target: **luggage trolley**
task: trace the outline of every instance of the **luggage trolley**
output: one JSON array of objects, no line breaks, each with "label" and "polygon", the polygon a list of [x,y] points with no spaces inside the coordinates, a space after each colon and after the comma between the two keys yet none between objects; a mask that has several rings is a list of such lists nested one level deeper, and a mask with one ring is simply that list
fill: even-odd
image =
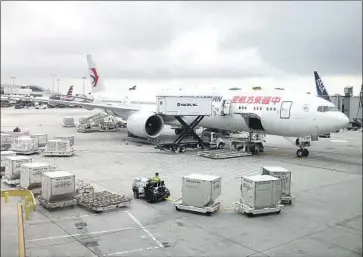
[{"label": "luggage trolley", "polygon": [[[157,113],[166,116],[173,116],[181,125],[183,129],[182,132],[174,142],[168,143],[159,144],[154,148],[162,150],[171,150],[177,153],[181,152],[185,152],[187,148],[194,148],[201,147],[203,150],[208,143],[203,142],[203,140],[195,133],[195,129],[205,116],[212,116],[212,104],[213,96],[157,96]],[[197,117],[188,125],[182,118],[184,116],[188,117],[195,116]],[[189,136],[193,136],[196,141],[190,142],[182,142],[182,140]]]}]

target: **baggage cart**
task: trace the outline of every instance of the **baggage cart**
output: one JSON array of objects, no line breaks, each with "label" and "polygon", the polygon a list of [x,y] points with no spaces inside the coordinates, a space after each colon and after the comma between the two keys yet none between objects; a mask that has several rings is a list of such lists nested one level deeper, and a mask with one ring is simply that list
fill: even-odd
[{"label": "baggage cart", "polygon": [[173,204],[174,206],[177,211],[183,210],[200,213],[203,213],[207,215],[205,216],[210,216],[210,215],[218,210],[220,210],[221,205],[221,201],[219,201],[211,202],[211,203],[204,207],[198,207],[190,205],[185,204],[182,199],[179,199],[173,202]]}]

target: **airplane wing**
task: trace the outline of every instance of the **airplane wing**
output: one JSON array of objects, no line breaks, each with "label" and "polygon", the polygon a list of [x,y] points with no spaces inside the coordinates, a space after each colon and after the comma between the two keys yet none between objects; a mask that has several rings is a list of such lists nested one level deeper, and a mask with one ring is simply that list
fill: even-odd
[{"label": "airplane wing", "polygon": [[72,104],[73,104],[87,108],[87,107],[91,108],[107,110],[118,111],[137,111],[137,109],[130,108],[126,107],[121,107],[104,104],[88,103],[76,101],[54,100],[51,99],[47,100],[43,100],[36,98],[34,98],[35,101],[42,100],[40,101],[51,103],[58,103],[67,105]]}]

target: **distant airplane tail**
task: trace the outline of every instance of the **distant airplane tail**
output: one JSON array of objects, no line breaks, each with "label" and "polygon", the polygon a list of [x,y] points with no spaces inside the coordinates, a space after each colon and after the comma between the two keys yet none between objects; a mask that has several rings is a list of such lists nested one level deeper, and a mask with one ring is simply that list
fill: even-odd
[{"label": "distant airplane tail", "polygon": [[72,96],[73,92],[73,85],[71,85],[68,91],[67,96]]},{"label": "distant airplane tail", "polygon": [[105,91],[105,86],[104,88],[103,80],[100,76],[100,74],[96,66],[91,54],[88,54],[87,57],[87,61],[89,74],[91,82],[92,88],[91,87],[92,93],[93,93],[102,92],[100,91]]},{"label": "distant airplane tail", "polygon": [[328,101],[331,101],[326,89],[323,83],[323,82],[317,72],[318,71],[314,71],[314,75],[315,79],[317,93],[318,97],[320,97]]},{"label": "distant airplane tail", "polygon": [[132,90],[136,90],[136,85],[132,86],[134,87],[129,88],[130,92]]}]

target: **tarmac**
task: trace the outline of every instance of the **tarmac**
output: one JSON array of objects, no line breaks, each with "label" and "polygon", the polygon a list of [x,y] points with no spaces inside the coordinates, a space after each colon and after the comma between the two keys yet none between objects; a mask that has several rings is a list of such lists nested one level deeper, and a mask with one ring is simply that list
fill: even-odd
[{"label": "tarmac", "polygon": [[[130,207],[97,214],[88,211],[79,207],[48,211],[39,206],[30,221],[24,222],[27,257],[100,256],[259,256],[293,257],[298,256],[362,256],[362,131],[333,133],[331,138],[321,138],[310,147],[310,157],[300,159],[296,157],[296,147],[285,138],[274,136],[266,136],[265,152],[257,156],[219,160],[215,160],[197,156],[197,151],[188,151],[183,154],[178,154],[156,150],[153,146],[125,141],[127,135],[126,130],[118,132],[77,133],[75,128],[65,128],[61,125],[63,117],[74,117],[78,124],[78,117],[85,117],[98,112],[79,109],[49,109],[43,110],[6,108],[1,110],[1,130],[11,130],[16,126],[29,129],[31,133],[48,133],[48,140],[54,136],[75,135],[75,157],[43,157],[33,154],[33,162],[40,160],[55,165],[59,168],[75,174],[77,178],[90,182],[99,190],[106,190],[127,195],[132,197],[132,180],[137,177],[149,177],[158,172],[171,192],[170,201],[150,204],[141,199],[133,200]],[[267,215],[249,218],[232,210],[232,203],[240,199],[240,176],[261,173],[261,166],[282,166],[292,172],[292,193],[296,198],[295,204],[285,206],[279,215]],[[192,173],[210,174],[222,176],[222,209],[209,217],[192,213],[176,211],[171,202],[181,197],[182,176]],[[4,235],[2,230],[1,245],[16,246],[11,237]],[[2,226],[11,218],[10,210],[2,208]],[[2,247],[1,256],[14,256],[14,249]]]}]

